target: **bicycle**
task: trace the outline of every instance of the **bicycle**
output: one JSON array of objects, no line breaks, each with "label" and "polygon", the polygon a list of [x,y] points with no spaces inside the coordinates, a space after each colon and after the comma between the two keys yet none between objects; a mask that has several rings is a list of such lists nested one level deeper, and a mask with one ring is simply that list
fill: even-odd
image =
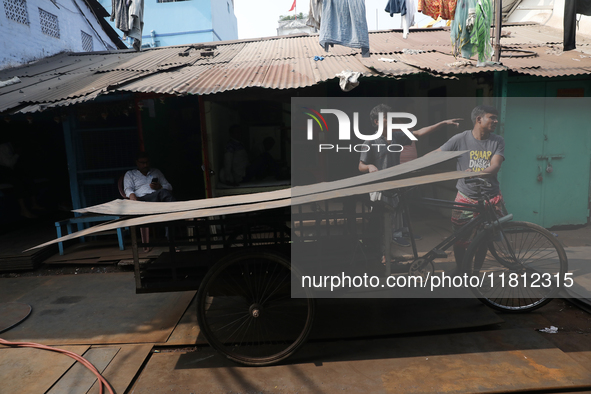
[{"label": "bicycle", "polygon": [[[292,210],[292,234],[289,238],[284,225],[289,218],[289,212],[276,212],[265,217],[255,216],[252,222],[242,220],[242,230],[221,248],[208,252],[223,255],[207,272],[201,281],[197,295],[197,319],[203,335],[212,346],[228,358],[245,365],[257,366],[274,364],[292,355],[307,341],[314,321],[316,292],[310,288],[292,284],[301,284],[304,270],[293,266],[289,256],[292,248],[318,246],[316,260],[326,265],[326,273],[344,265],[352,274],[355,270],[367,272],[369,268],[382,265],[370,263],[381,255],[379,231],[380,227],[379,218],[388,215],[383,209],[370,210],[367,201],[333,210],[326,205],[321,211],[304,212],[300,209]],[[524,274],[529,280],[539,274],[538,282],[546,280],[543,274],[548,274],[550,279],[563,278],[567,271],[567,259],[563,248],[548,231],[534,224],[521,222],[511,222],[512,214],[498,218],[487,196],[481,193],[477,204],[467,204],[435,199],[421,199],[423,204],[473,211],[478,214],[464,226],[419,258],[417,253],[406,199],[402,198],[401,203],[407,220],[414,257],[409,270],[410,275],[434,276],[434,259],[447,257],[446,250],[458,240],[475,233],[460,268],[460,272],[486,279],[487,286],[471,288],[478,299],[489,306],[503,311],[522,312],[536,309],[549,302],[561,286],[562,280],[549,281],[547,286],[532,288],[518,279]],[[335,244],[346,251],[338,256],[332,267],[323,252]],[[488,183],[484,179],[468,180],[480,189]],[[352,290],[344,287],[337,289],[340,295]],[[311,225],[308,229],[303,225],[307,220]]]},{"label": "bicycle", "polygon": [[481,189],[490,185],[485,179],[475,178],[465,181],[476,186],[478,191],[477,204],[468,204],[436,199],[424,198],[419,199],[420,204],[448,208],[466,210],[474,212],[474,217],[458,231],[452,234],[419,259],[412,233],[412,227],[408,212],[408,203],[404,201],[404,213],[407,218],[415,260],[410,265],[409,274],[423,276],[434,275],[434,259],[447,257],[446,250],[458,240],[465,239],[476,232],[467,249],[460,267],[456,267],[456,273],[466,274],[470,277],[475,276],[480,279],[479,286],[469,286],[473,293],[484,304],[497,310],[508,312],[524,312],[531,311],[549,303],[565,283],[573,280],[568,277],[568,261],[563,247],[549,231],[533,223],[517,221],[512,223],[513,214],[498,218],[489,198]]}]

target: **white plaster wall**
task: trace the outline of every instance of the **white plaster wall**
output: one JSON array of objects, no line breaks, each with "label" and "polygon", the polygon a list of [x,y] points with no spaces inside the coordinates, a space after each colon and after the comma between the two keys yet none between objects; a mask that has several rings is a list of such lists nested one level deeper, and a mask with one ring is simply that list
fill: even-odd
[{"label": "white plaster wall", "polygon": [[[564,6],[565,0],[554,0],[554,10],[552,15],[546,24],[547,25],[562,30],[563,28]],[[576,32],[577,35],[582,34],[587,36],[591,36],[591,16],[577,15],[577,19],[580,18],[579,27]],[[573,0],[566,0],[569,1]]]},{"label": "white plaster wall", "polygon": [[[561,30],[563,29],[564,8],[565,0],[529,0],[522,0],[517,8],[507,21],[512,22],[535,22]],[[591,36],[591,16],[577,15],[577,19],[580,18],[579,27],[576,34],[582,34],[587,36]],[[539,9],[537,10],[529,10],[526,8],[536,8],[548,7],[552,9],[546,10]],[[567,1],[574,1],[572,0],[566,0]]]},{"label": "white plaster wall", "polygon": [[[47,0],[26,0],[27,9],[29,20],[28,26],[7,18],[4,6],[4,0],[0,0],[0,58],[0,69],[19,65],[62,52],[83,52],[81,30],[93,37],[93,51],[113,50],[117,48],[100,26],[92,12],[83,1],[79,0],[57,0],[58,8],[51,2]],[[59,39],[44,34],[41,29],[39,10],[40,8],[58,17],[60,35]],[[82,15],[74,2],[76,1],[82,12]]]}]

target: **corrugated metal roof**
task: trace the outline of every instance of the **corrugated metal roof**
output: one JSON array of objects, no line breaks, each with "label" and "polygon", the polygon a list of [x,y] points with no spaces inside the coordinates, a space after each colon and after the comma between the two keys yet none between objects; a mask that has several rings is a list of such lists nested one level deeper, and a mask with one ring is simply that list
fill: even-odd
[{"label": "corrugated metal roof", "polygon": [[571,68],[534,68],[530,69],[524,68],[519,70],[521,74],[543,77],[555,77],[566,76],[583,75],[587,75],[591,73],[591,69]]},{"label": "corrugated metal roof", "polygon": [[135,71],[115,71],[107,73],[90,73],[79,75],[67,75],[67,80],[60,83],[45,90],[40,90],[23,100],[28,103],[38,103],[45,102],[50,103],[56,101],[84,96],[92,94],[95,96],[109,89],[141,76],[142,74]]},{"label": "corrugated metal roof", "polygon": [[[170,66],[180,66],[194,61],[200,57],[200,53],[188,47],[168,47],[160,49],[154,49],[141,52],[131,57],[123,57],[118,61],[96,69],[99,72],[124,70],[129,71],[144,71],[146,72],[158,70]],[[181,57],[178,53],[187,53],[187,56]]]},{"label": "corrugated metal roof", "polygon": [[8,69],[0,70],[0,80],[6,80],[15,76],[22,77],[28,76],[30,77],[50,72],[64,67],[70,65],[73,61],[68,54],[59,54],[45,58],[31,64]]},{"label": "corrugated metal roof", "polygon": [[591,55],[587,55],[577,51],[573,51],[563,52],[554,48],[546,47],[536,47],[527,49],[536,55],[536,57],[520,57],[512,58],[502,57],[502,63],[513,71],[529,75],[533,75],[545,77],[553,77],[569,75],[578,75],[589,74],[591,69]]},{"label": "corrugated metal roof", "polygon": [[464,59],[456,58],[450,54],[446,54],[439,51],[432,51],[412,55],[404,54],[399,54],[400,61],[417,68],[426,71],[436,74],[470,74],[482,72],[497,71],[502,71],[507,68],[501,65],[476,67],[477,61],[467,61]]},{"label": "corrugated metal roof", "polygon": [[[476,67],[476,61],[453,57],[448,28],[412,29],[405,40],[400,31],[383,31],[369,33],[371,57],[361,58],[360,50],[336,45],[327,52],[318,44],[318,35],[305,34],[279,37],[156,48],[140,52],[128,51],[57,55],[23,67],[0,71],[0,82],[19,75],[21,82],[0,89],[0,112],[21,106],[21,112],[39,110],[47,107],[68,105],[93,99],[99,95],[114,92],[153,92],[161,94],[210,94],[253,87],[273,89],[290,89],[308,86],[335,78],[338,73],[347,70],[360,72],[364,77],[377,76],[396,78],[419,73],[425,73],[442,78],[454,78],[455,75],[507,70],[517,73],[547,77],[591,74],[591,57],[577,50],[562,53],[560,45],[553,45],[563,33],[559,30],[537,25],[503,26],[503,32],[509,35],[500,41],[507,50],[503,53],[516,56],[535,55],[528,57],[503,57],[500,65]],[[577,37],[577,46],[586,45],[591,39]],[[323,56],[323,60],[314,61],[314,56]],[[406,49],[412,49],[416,54],[409,54]],[[390,63],[379,59],[396,60]]]},{"label": "corrugated metal roof", "polygon": [[386,54],[399,53],[406,49],[434,49],[430,47],[447,46],[451,46],[449,29],[441,29],[424,30],[426,29],[410,29],[409,33],[406,39],[403,38],[402,32],[398,31],[377,32],[370,34],[370,51],[375,54]]},{"label": "corrugated metal roof", "polygon": [[287,89],[296,86],[302,87],[306,86],[310,86],[318,82],[313,75],[312,66],[309,62],[293,59],[281,60],[277,59],[271,61],[261,87],[277,89]]},{"label": "corrugated metal roof", "polygon": [[[380,57],[374,56],[368,58],[364,58],[359,55],[355,57],[367,68],[375,71],[377,75],[381,74],[390,76],[399,77],[404,75],[417,74],[423,72],[416,68],[400,61],[400,57],[396,55],[389,55]],[[385,59],[396,60],[393,62],[379,59]]]}]

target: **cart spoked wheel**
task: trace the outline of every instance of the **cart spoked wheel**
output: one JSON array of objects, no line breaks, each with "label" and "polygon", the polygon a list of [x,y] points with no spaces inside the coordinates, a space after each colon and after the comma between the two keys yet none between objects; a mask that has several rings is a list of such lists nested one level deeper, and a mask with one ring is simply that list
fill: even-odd
[{"label": "cart spoked wheel", "polygon": [[274,252],[258,251],[243,251],[228,256],[217,263],[209,270],[200,286],[197,296],[197,315],[199,327],[211,346],[233,361],[247,365],[269,365],[280,361],[290,356],[305,342],[311,330],[315,309],[315,302],[309,293],[291,294],[292,273],[297,276],[286,258]]}]

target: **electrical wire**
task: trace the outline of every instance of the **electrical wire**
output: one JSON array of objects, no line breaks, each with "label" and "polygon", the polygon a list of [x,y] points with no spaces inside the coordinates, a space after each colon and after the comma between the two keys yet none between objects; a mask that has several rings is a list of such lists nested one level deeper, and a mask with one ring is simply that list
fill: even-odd
[{"label": "electrical wire", "polygon": [[96,376],[99,382],[99,393],[103,394],[103,385],[106,387],[110,394],[116,394],[108,382],[100,373],[93,364],[81,356],[73,352],[48,346],[40,344],[29,342],[10,342],[0,338],[0,344],[13,347],[26,347],[47,350],[56,352],[64,354],[74,359],[79,362],[93,372]]}]

